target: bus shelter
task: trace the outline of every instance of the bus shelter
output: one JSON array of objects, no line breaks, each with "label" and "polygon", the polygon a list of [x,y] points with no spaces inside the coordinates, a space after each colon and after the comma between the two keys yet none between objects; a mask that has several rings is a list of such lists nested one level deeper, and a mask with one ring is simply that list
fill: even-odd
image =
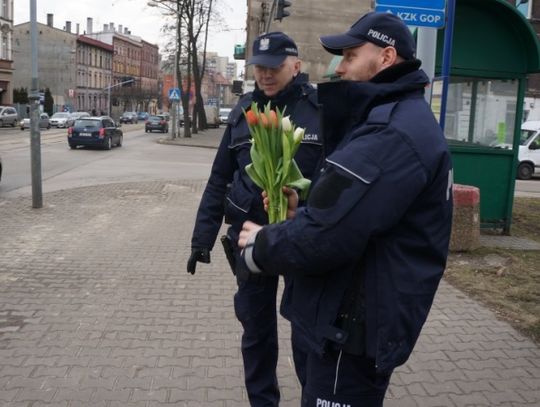
[{"label": "bus shelter", "polygon": [[[445,133],[453,158],[455,183],[477,186],[480,190],[480,224],[482,228],[502,229],[503,233],[509,234],[510,230],[515,182],[523,112],[523,103],[527,85],[527,74],[540,72],[540,46],[537,36],[532,27],[522,14],[512,5],[503,0],[456,0],[456,8],[450,78],[445,117]],[[444,30],[438,30],[436,72],[441,72],[444,40]],[[433,86],[432,106],[436,114],[440,103],[440,82],[436,81]]]}]

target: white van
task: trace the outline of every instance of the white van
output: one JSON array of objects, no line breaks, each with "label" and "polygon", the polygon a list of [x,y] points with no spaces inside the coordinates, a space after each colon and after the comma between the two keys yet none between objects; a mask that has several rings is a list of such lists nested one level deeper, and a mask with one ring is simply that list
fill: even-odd
[{"label": "white van", "polygon": [[521,135],[518,158],[519,162],[517,173],[517,177],[523,180],[527,180],[531,178],[535,172],[540,174],[540,121],[527,121],[522,124],[521,129]]},{"label": "white van", "polygon": [[212,105],[205,105],[204,108],[206,116],[207,122],[208,127],[218,128],[220,124],[220,121],[217,107]]},{"label": "white van", "polygon": [[228,122],[228,118],[232,110],[232,108],[220,108],[219,111],[219,117],[221,124],[227,124]]}]

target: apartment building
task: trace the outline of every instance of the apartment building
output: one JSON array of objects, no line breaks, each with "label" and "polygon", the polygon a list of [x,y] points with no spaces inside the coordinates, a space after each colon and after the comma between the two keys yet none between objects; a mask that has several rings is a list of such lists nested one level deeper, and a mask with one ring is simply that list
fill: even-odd
[{"label": "apartment building", "polygon": [[8,105],[13,103],[13,88],[12,84],[13,78],[13,59],[12,50],[13,28],[13,0],[2,0],[0,4],[0,73],[0,105]]},{"label": "apartment building", "polygon": [[[47,14],[47,24],[37,23],[38,45],[38,84],[40,89],[49,88],[55,104],[54,110],[68,110],[73,111],[78,108],[76,91],[77,87],[77,34],[71,32],[71,22],[67,21],[64,29],[54,28],[53,14]],[[13,26],[13,87],[30,89],[32,76],[31,69],[31,58],[30,21]]]},{"label": "apartment building", "polygon": [[157,45],[148,42],[137,36],[131,34],[128,28],[121,25],[116,26],[112,23],[104,24],[102,32],[92,32],[85,35],[110,45],[113,47],[111,92],[112,96],[112,109],[115,115],[127,110],[155,111],[159,96],[158,74],[159,66],[159,49]]},{"label": "apartment building", "polygon": [[77,38],[77,89],[76,93],[77,103],[77,110],[99,113],[108,111],[108,92],[107,87],[111,85],[112,77],[111,73],[113,54],[113,46],[80,34]]}]

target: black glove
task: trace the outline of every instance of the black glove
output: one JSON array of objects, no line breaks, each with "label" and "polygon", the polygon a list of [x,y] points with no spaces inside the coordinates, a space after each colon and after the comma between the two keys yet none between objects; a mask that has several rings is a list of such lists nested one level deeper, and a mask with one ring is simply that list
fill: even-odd
[{"label": "black glove", "polygon": [[195,275],[196,267],[196,263],[199,262],[206,263],[210,263],[210,250],[207,248],[192,248],[191,254],[187,264],[187,272]]}]

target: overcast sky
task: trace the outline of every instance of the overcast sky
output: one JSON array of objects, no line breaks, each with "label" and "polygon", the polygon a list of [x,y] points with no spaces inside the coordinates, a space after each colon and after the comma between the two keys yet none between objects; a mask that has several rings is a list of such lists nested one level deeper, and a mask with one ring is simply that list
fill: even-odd
[{"label": "overcast sky", "polygon": [[[117,28],[119,24],[129,29],[133,35],[137,35],[149,42],[159,45],[161,50],[166,42],[164,35],[160,29],[166,21],[158,9],[147,6],[147,0],[37,0],[37,21],[46,25],[48,12],[54,14],[54,26],[61,29],[65,27],[65,21],[72,21],[72,32],[75,32],[76,24],[80,23],[80,33],[86,30],[87,17],[92,17],[94,30],[102,30],[104,24],[114,23]],[[224,18],[226,24],[213,28],[209,36],[208,50],[217,52],[221,56],[228,56],[232,59],[234,44],[245,42],[246,7],[246,1],[240,0],[215,0],[216,7]],[[16,0],[14,4],[14,24],[30,21],[30,0]],[[231,29],[225,32],[226,28]]]}]

